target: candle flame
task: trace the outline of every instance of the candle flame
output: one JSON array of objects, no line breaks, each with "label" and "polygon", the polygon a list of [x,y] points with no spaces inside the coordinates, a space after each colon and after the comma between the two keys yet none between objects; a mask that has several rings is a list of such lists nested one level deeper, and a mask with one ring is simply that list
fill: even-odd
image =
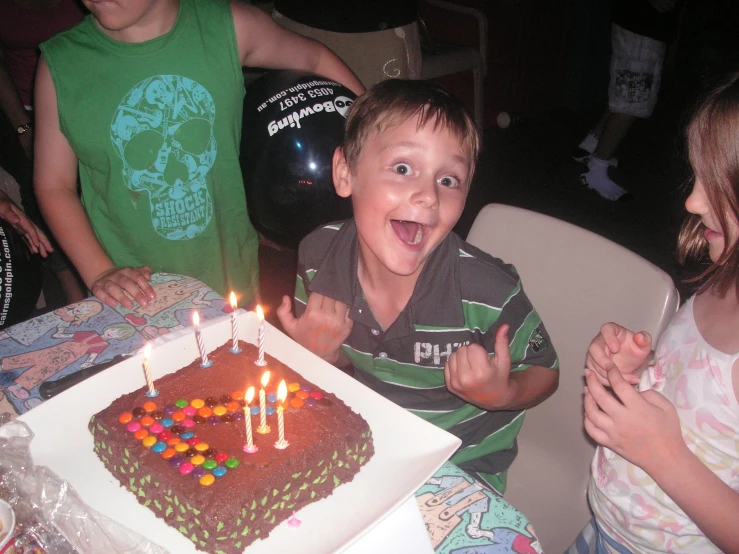
[{"label": "candle flame", "polygon": [[196,327],[198,327],[200,322],[199,315],[197,311],[194,311],[193,314],[192,318],[193,324]]},{"label": "candle flame", "polygon": [[266,388],[267,385],[270,379],[270,371],[265,371],[261,379],[261,382],[262,388]]},{"label": "candle flame", "polygon": [[148,343],[145,345],[144,352],[144,359],[147,360],[149,359],[151,355],[152,347],[150,343]]},{"label": "candle flame", "polygon": [[237,304],[235,292],[234,294],[233,290],[230,294],[229,299],[231,307],[235,310],[237,308]]},{"label": "candle flame", "polygon": [[278,388],[277,397],[280,403],[284,402],[287,396],[287,388],[286,384],[284,380],[282,380],[279,385]]},{"label": "candle flame", "polygon": [[250,386],[247,390],[246,393],[245,398],[247,405],[248,406],[251,402],[253,399],[255,394],[255,390],[254,386]]},{"label": "candle flame", "polygon": [[264,321],[264,313],[260,305],[257,305],[257,314],[260,320],[260,322]]}]

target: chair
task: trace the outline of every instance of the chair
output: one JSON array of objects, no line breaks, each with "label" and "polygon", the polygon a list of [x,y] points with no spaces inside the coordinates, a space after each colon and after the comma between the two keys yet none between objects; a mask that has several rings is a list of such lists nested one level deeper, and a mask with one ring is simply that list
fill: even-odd
[{"label": "chair", "polygon": [[479,46],[475,48],[451,44],[440,40],[433,37],[426,22],[419,16],[419,24],[421,31],[422,60],[421,79],[432,79],[465,71],[472,71],[474,91],[474,117],[476,123],[481,130],[483,125],[484,85],[484,80],[487,70],[487,18],[480,10],[442,0],[425,0],[426,4],[443,10],[474,17],[477,21]]},{"label": "chair", "polygon": [[656,340],[678,307],[679,296],[670,277],[657,267],[630,251],[596,234],[560,220],[520,208],[490,203],[480,211],[467,237],[469,243],[515,266],[521,276],[525,292],[541,316],[558,354],[560,363],[560,382],[558,391],[549,399],[528,412],[518,439],[519,454],[509,471],[506,499],[530,519],[545,551],[554,554],[564,552],[591,517],[586,492],[594,446],[584,431],[582,398],[584,361],[588,345],[603,323],[611,320],[634,330],[647,330]]}]

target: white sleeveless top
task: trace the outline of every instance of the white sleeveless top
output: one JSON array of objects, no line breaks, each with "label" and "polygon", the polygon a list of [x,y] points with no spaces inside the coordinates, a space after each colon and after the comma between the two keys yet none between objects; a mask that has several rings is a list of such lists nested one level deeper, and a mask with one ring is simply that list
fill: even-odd
[{"label": "white sleeveless top", "polygon": [[[710,346],[701,336],[693,316],[694,295],[678,311],[658,341],[654,362],[643,374],[638,387],[640,391],[654,389],[671,401],[676,408],[681,424],[683,438],[691,451],[723,481],[739,493],[739,405],[732,386],[732,368],[739,354],[726,354]],[[654,554],[663,552],[700,554],[721,552],[644,471],[607,448],[598,447],[593,461],[589,493],[590,504],[604,531],[618,542],[636,553]]]}]

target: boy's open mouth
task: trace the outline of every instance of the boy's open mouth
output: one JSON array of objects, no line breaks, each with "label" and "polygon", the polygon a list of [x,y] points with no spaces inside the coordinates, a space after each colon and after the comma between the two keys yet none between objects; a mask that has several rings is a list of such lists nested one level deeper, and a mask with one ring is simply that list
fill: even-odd
[{"label": "boy's open mouth", "polygon": [[412,246],[416,246],[420,244],[424,236],[425,229],[427,226],[417,222],[400,220],[391,220],[392,227],[398,237],[407,244]]}]

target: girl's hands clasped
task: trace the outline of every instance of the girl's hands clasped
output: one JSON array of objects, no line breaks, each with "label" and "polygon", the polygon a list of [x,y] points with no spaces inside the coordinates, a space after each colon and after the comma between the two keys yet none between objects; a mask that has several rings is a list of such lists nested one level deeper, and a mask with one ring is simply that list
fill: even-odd
[{"label": "girl's hands clasped", "polygon": [[609,385],[607,374],[611,368],[617,369],[628,383],[635,384],[639,382],[639,376],[633,373],[645,364],[652,350],[652,340],[650,334],[643,332],[635,333],[615,323],[606,323],[601,327],[600,334],[594,338],[589,347],[586,360],[586,367],[593,372],[603,385]]}]

